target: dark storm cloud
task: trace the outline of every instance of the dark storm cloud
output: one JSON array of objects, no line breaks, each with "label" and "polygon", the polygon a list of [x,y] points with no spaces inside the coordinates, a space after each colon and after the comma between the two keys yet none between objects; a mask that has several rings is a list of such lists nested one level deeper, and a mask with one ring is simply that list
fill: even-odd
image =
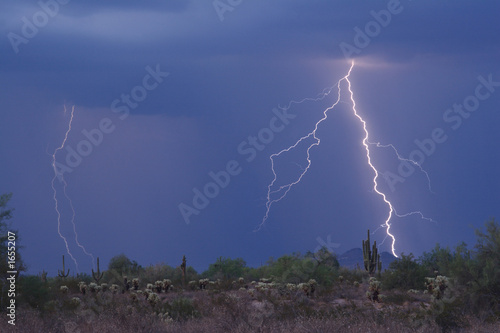
[{"label": "dark storm cloud", "polygon": [[[145,66],[159,64],[172,71],[168,99],[158,101],[150,110],[170,109],[170,114],[203,108],[194,101],[187,100],[192,106],[183,105],[183,110],[173,111],[175,96],[182,96],[181,87],[203,72],[209,83],[199,88],[213,96],[218,89],[212,82],[243,67],[263,68],[288,62],[293,69],[303,67],[312,60],[344,58],[340,43],[353,46],[359,51],[351,56],[379,58],[384,61],[407,62],[419,56],[449,56],[469,54],[499,55],[498,38],[494,25],[500,4],[492,1],[473,5],[467,2],[421,2],[401,1],[357,2],[353,4],[345,2],[263,1],[245,2],[230,12],[225,13],[226,19],[221,23],[211,2],[201,3],[182,1],[116,1],[70,2],[59,9],[60,14],[51,21],[26,45],[20,45],[20,53],[16,55],[6,37],[0,45],[1,61],[0,68],[22,78],[28,71],[31,78],[27,81],[36,85],[43,80],[44,86],[55,94],[55,101],[63,94],[81,105],[107,107],[115,97],[134,86],[141,78]],[[387,12],[390,6],[397,8],[399,13],[391,15],[389,24],[380,27],[380,32],[369,39],[368,45],[356,45],[358,27],[364,34],[368,23],[376,21],[373,13]],[[20,30],[22,15],[30,16],[37,7],[31,1],[29,9],[19,10],[29,2],[16,2],[17,10],[12,13],[3,33]],[[177,104],[184,103],[184,95]],[[160,108],[162,104],[172,106]]]}]

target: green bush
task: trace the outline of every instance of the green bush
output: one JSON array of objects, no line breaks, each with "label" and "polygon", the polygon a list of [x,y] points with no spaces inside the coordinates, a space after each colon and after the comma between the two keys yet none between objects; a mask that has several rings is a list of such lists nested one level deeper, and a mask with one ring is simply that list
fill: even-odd
[{"label": "green bush", "polygon": [[48,288],[47,283],[42,282],[38,276],[30,275],[26,276],[21,276],[18,281],[19,289],[18,299],[21,304],[28,304],[34,308],[43,309],[44,304],[49,300],[49,292]]},{"label": "green bush", "polygon": [[395,288],[406,291],[410,289],[414,289],[423,290],[425,286],[425,278],[427,274],[426,269],[415,260],[414,256],[410,253],[408,256],[402,254],[401,257],[395,260],[389,265],[389,269],[382,274],[382,283],[383,289],[388,290]]}]

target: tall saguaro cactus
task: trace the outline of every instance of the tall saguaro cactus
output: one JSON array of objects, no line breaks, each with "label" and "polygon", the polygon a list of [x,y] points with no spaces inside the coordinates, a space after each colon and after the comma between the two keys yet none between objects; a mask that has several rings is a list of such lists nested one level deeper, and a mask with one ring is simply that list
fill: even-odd
[{"label": "tall saguaro cactus", "polygon": [[62,271],[60,270],[58,270],[58,276],[64,280],[65,278],[69,276],[69,272],[70,270],[69,268],[65,274],[65,262],[64,255],[62,255],[62,259],[63,267]]},{"label": "tall saguaro cactus", "polygon": [[366,271],[372,276],[377,270],[381,273],[382,264],[380,260],[380,254],[378,254],[378,250],[376,246],[376,242],[375,240],[371,250],[370,247],[370,232],[368,228],[367,236],[367,240],[362,240],[363,252],[364,266]]},{"label": "tall saguaro cactus", "polygon": [[92,275],[97,284],[98,283],[102,278],[103,277],[103,273],[101,273],[99,265],[99,257],[97,257],[97,272],[94,272],[93,268],[92,270]]}]

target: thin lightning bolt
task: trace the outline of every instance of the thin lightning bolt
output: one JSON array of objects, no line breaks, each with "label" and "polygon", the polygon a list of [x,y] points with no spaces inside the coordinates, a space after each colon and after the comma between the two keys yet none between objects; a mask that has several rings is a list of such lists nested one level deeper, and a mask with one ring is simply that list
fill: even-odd
[{"label": "thin lightning bolt", "polygon": [[379,148],[391,148],[394,152],[398,159],[398,160],[408,162],[414,165],[419,168],[420,171],[425,174],[428,184],[428,188],[431,193],[435,194],[432,189],[431,185],[431,181],[429,175],[426,170],[424,170],[420,164],[415,161],[411,159],[403,158],[399,153],[397,149],[392,144],[388,144],[384,145],[379,142],[375,142],[375,143],[368,142],[369,144],[374,145]]},{"label": "thin lightning bolt", "polygon": [[[57,215],[57,227],[58,233],[62,240],[64,241],[67,252],[75,264],[78,273],[78,265],[77,261],[70,251],[68,243],[67,238],[62,235],[61,230],[61,214],[59,210],[59,203],[57,197],[57,191],[55,185],[55,181],[57,177],[63,184],[63,191],[64,195],[69,202],[72,213],[72,217],[71,222],[73,226],[73,232],[74,230],[76,244],[82,249],[84,253],[92,258],[92,263],[94,267],[94,258],[92,254],[88,253],[84,247],[79,243],[78,239],[78,235],[76,231],[75,217],[76,215],[74,207],[71,199],[68,195],[66,190],[68,185],[64,177],[63,173],[57,170],[56,159],[56,155],[59,151],[63,149],[65,145],[72,128],[72,124],[75,110],[73,105],[71,112],[68,128],[66,132],[62,143],[60,147],[56,148],[52,156],[52,165],[54,172],[54,176],[51,182],[52,189],[54,194],[53,197],[55,204],[55,208]],[[64,107],[64,113],[68,112],[65,105]]]},{"label": "thin lightning bolt", "polygon": [[[348,88],[352,105],[352,111],[354,115],[361,123],[365,134],[362,143],[366,151],[367,163],[374,173],[373,182],[373,189],[383,200],[387,206],[389,211],[386,220],[380,227],[386,228],[386,236],[383,241],[389,236],[392,240],[391,249],[394,256],[398,257],[395,250],[396,237],[390,231],[391,226],[390,222],[393,215],[400,217],[405,217],[417,214],[423,219],[434,222],[432,219],[424,217],[423,213],[416,211],[401,215],[397,213],[392,204],[388,199],[385,193],[381,192],[378,188],[378,184],[379,172],[373,164],[371,160],[371,156],[370,145],[374,145],[379,148],[392,148],[399,160],[409,162],[417,166],[427,177],[429,189],[431,191],[430,179],[428,173],[416,162],[410,159],[403,158],[392,144],[384,145],[378,143],[373,143],[368,140],[369,136],[366,121],[358,114],[349,77],[354,66],[354,60],[352,63],[347,74],[337,82],[335,86],[324,90],[324,94],[323,98],[331,92],[336,85],[338,93],[337,99],[334,104],[324,110],[323,116],[315,125],[314,130],[299,139],[292,145],[270,156],[271,164],[271,169],[273,173],[273,179],[268,186],[266,208],[266,212],[261,223],[256,230],[260,230],[268,218],[270,210],[273,204],[285,198],[287,194],[293,186],[300,182],[302,178],[307,172],[311,165],[310,152],[311,148],[319,145],[321,141],[316,135],[319,125],[328,118],[328,111],[332,109],[340,103],[341,95],[341,84],[344,80],[348,83]],[[302,172],[296,181],[281,186],[273,190],[273,187],[277,179],[277,175],[274,166],[274,159],[284,153],[292,150],[298,146],[301,142],[312,137],[315,141],[306,149],[307,161],[307,166],[301,170]],[[296,103],[301,103],[306,100],[316,100],[314,99],[305,99]],[[278,194],[276,199],[270,197],[274,194]],[[292,103],[287,106],[290,107]]]},{"label": "thin lightning bolt", "polygon": [[72,210],[72,215],[71,222],[73,227],[73,231],[75,235],[75,241],[78,247],[80,247],[84,253],[92,259],[92,267],[95,267],[94,258],[94,256],[90,253],[88,253],[83,245],[79,243],[78,238],[78,234],[76,230],[76,226],[75,221],[76,213],[71,199],[68,195],[66,190],[67,186],[67,183],[64,179],[64,186],[63,191],[66,198],[70,204],[71,212]]},{"label": "thin lightning bolt", "polygon": [[[337,101],[323,112],[323,118],[317,122],[313,131],[302,137],[291,146],[271,155],[270,157],[271,163],[271,167],[273,174],[273,180],[268,186],[266,208],[266,212],[261,224],[257,227],[256,231],[262,228],[269,216],[270,210],[273,204],[283,199],[294,185],[300,182],[302,178],[307,172],[311,165],[310,152],[311,148],[320,144],[320,139],[315,135],[318,127],[328,116],[327,112],[335,107],[340,102],[340,84],[342,80],[346,79],[347,76],[339,80],[336,86],[338,89],[338,96]],[[310,145],[306,151],[307,157],[307,166],[301,170],[302,172],[296,181],[280,187],[276,190],[272,190],[272,188],[277,179],[277,175],[274,166],[274,158],[297,147],[298,144],[310,137],[314,138],[315,142]],[[317,99],[306,98],[298,102],[293,101],[288,104],[288,108],[294,103],[298,104],[308,100],[313,101]],[[333,90],[334,86],[323,92],[322,99],[326,96]],[[271,199],[271,195],[275,193],[281,193],[277,199]]]},{"label": "thin lightning bolt", "polygon": [[[55,202],[55,208],[57,215],[57,230],[59,235],[64,242],[68,254],[74,262],[78,271],[78,264],[76,260],[70,251],[68,243],[66,237],[63,236],[61,232],[61,214],[59,210],[59,204],[57,198],[57,192],[55,186],[55,179],[59,177],[59,179],[63,181],[66,184],[62,173],[58,172],[56,165],[56,156],[57,152],[63,149],[66,142],[69,134],[71,130],[74,113],[74,106],[71,112],[70,122],[69,120],[68,130],[66,131],[64,139],[60,147],[56,148],[52,156],[52,165],[54,172],[54,176],[52,180],[51,184],[53,191],[53,198]],[[64,107],[64,111],[66,114],[66,107]]]}]

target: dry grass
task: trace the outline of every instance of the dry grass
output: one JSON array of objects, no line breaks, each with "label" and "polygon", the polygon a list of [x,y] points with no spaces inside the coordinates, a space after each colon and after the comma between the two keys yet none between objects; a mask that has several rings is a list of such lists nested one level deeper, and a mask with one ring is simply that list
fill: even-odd
[{"label": "dry grass", "polygon": [[[365,285],[359,288],[345,287],[309,299],[300,293],[293,293],[281,295],[275,291],[262,293],[257,291],[253,297],[246,291],[202,291],[161,294],[161,303],[153,308],[142,295],[136,302],[132,300],[129,295],[113,295],[109,293],[85,295],[66,295],[56,302],[48,304],[43,311],[30,308],[19,308],[15,327],[8,324],[6,315],[2,315],[0,321],[0,332],[45,332],[83,333],[92,332],[121,332],[125,333],[152,332],[242,332],[380,332],[443,332],[435,321],[435,314],[431,313],[423,295],[411,296],[399,294],[388,295],[388,299],[393,301],[382,304],[372,304],[364,298]],[[448,332],[500,332],[500,322],[488,323],[484,320],[463,315],[460,323],[463,327]],[[168,321],[161,320],[157,313],[167,311],[177,319]],[[69,301],[72,297],[81,297],[83,302],[78,306],[71,306]]]}]

